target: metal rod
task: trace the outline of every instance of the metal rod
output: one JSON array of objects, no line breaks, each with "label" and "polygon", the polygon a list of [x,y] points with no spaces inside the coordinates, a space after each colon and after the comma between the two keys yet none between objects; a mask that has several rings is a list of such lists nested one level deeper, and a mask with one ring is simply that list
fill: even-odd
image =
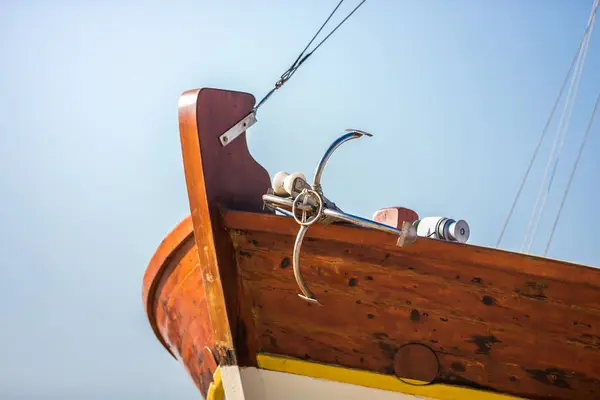
[{"label": "metal rod", "polygon": [[262,196],[263,200],[264,201],[275,204],[288,207],[291,209],[292,208],[293,200],[290,198],[286,198],[280,197],[276,195],[270,194],[266,194]]},{"label": "metal rod", "polygon": [[316,298],[310,289],[309,289],[304,280],[302,274],[300,270],[300,249],[305,235],[310,225],[301,225],[295,241],[294,247],[293,258],[293,270],[295,277],[297,283],[299,287],[303,294],[298,296],[304,299],[313,303],[320,304]]},{"label": "metal rod", "polygon": [[323,215],[331,217],[357,225],[362,227],[367,228],[378,230],[397,235],[401,234],[402,230],[383,224],[357,216],[334,210],[328,209],[323,210]]},{"label": "metal rod", "polygon": [[[328,208],[324,208],[323,213],[325,216],[330,217],[357,225],[366,228],[378,230],[397,235],[401,234],[402,230],[395,228],[391,226],[374,221],[350,214]],[[266,194],[262,196],[264,201],[291,208],[293,201],[288,198],[284,198],[274,195]],[[290,217],[293,214],[289,213]]]},{"label": "metal rod", "polygon": [[350,140],[359,138],[363,136],[372,136],[372,134],[363,131],[357,130],[346,130],[348,133],[342,136],[332,143],[323,156],[320,161],[317,167],[312,185],[314,190],[320,191],[321,187],[320,183],[323,170],[328,160],[335,150],[339,147],[344,143]]}]

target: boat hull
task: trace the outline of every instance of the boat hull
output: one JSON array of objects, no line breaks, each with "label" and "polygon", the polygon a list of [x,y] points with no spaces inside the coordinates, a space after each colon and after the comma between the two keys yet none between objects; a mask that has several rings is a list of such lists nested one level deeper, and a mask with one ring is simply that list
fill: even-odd
[{"label": "boat hull", "polygon": [[[218,137],[252,111],[254,97],[244,93],[205,89],[184,93],[180,102],[180,132],[191,216],[178,225],[159,246],[145,273],[143,295],[151,326],[165,348],[182,363],[204,396],[227,393],[227,399],[264,398],[252,391],[261,378],[276,399],[286,387],[305,387],[304,397],[317,398],[310,390],[311,381],[276,374],[284,373],[390,392],[434,398],[465,398],[475,391],[480,399],[503,396],[539,399],[587,399],[600,397],[600,271],[595,268],[488,248],[419,237],[413,245],[398,248],[396,235],[347,225],[312,225],[305,237],[300,259],[304,276],[322,305],[301,300],[292,269],[292,252],[299,227],[293,218],[273,215],[262,210],[261,196],[269,187],[268,174],[249,154],[244,133],[224,147]],[[341,367],[335,373],[316,376],[310,371]],[[372,386],[374,381],[403,383],[399,386]],[[284,365],[303,365],[308,362],[310,366],[288,371]],[[329,399],[339,386],[322,389]],[[294,380],[276,391],[277,381]],[[267,359],[285,361],[264,364]]]},{"label": "boat hull", "polygon": [[208,306],[203,283],[200,275],[198,251],[194,240],[192,220],[189,216],[177,226],[167,235],[156,251],[147,268],[144,278],[142,291],[147,315],[156,336],[169,353],[182,364],[201,392],[206,395],[217,366],[212,350],[215,344],[212,327],[209,317]]},{"label": "boat hull", "polygon": [[[397,376],[457,385],[530,398],[588,398],[600,395],[600,283],[598,269],[481,247],[423,239],[409,247],[396,248],[394,235],[345,226],[314,226],[307,235],[301,257],[304,276],[323,306],[316,306],[300,299],[289,261],[298,226],[291,218],[230,211],[223,215],[234,244],[240,275],[253,306],[255,345],[259,351]],[[417,344],[431,350],[440,363],[428,362],[425,353],[402,354],[407,344]]]},{"label": "boat hull", "polygon": [[[245,400],[303,400],[307,399],[326,400],[336,399],[405,400],[423,399],[462,400],[512,400],[517,398],[496,393],[488,393],[477,390],[442,384],[430,385],[415,380],[401,380],[392,376],[334,366],[330,366],[264,354],[258,355],[258,367],[245,367],[233,372],[228,370],[236,367],[226,367],[217,372],[220,386],[210,393],[214,399],[226,394],[228,399],[236,399],[236,393],[242,393]],[[230,376],[238,374],[237,387],[233,379],[227,382],[221,376]]]}]

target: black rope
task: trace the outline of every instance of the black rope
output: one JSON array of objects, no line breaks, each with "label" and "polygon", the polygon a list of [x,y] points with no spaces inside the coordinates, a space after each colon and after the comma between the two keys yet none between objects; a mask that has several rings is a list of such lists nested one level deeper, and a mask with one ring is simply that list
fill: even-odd
[{"label": "black rope", "polygon": [[281,76],[274,86],[260,101],[253,110],[255,113],[261,105],[277,90],[283,86],[294,74],[305,61],[311,56],[334,34],[338,29],[342,25],[361,7],[366,0],[362,0],[327,36],[320,42],[309,53],[305,54],[308,49],[344,1],[345,0],[340,0],[337,5],[306,46],[294,62]]}]

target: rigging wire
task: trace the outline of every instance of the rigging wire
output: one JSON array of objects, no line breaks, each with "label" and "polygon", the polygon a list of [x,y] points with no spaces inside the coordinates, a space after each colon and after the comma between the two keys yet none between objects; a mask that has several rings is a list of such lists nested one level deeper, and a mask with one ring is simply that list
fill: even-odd
[{"label": "rigging wire", "polygon": [[561,213],[570,189],[573,179],[581,158],[584,149],[590,134],[591,130],[600,102],[600,92],[597,98],[591,115],[576,159],[572,168],[570,176],[565,190],[563,194],[559,208],[551,230],[550,236],[545,247],[544,256],[546,255],[548,251],[550,246],[558,223],[560,218]]},{"label": "rigging wire", "polygon": [[303,50],[298,56],[292,65],[281,75],[280,79],[276,82],[274,87],[265,95],[255,107],[253,111],[256,112],[260,106],[266,102],[274,92],[283,86],[295,73],[306,60],[310,57],[342,26],[367,0],[362,0],[344,19],[335,26],[327,36],[317,44],[313,50],[305,54],[308,49],[344,1],[345,0],[340,0],[340,1]]},{"label": "rigging wire", "polygon": [[[578,93],[581,77],[587,55],[587,53],[591,39],[593,28],[594,23],[592,23],[590,29],[583,53],[582,59],[582,63],[580,64],[579,73],[577,79],[578,80],[575,87],[575,93],[572,101],[570,105],[569,113],[567,118],[563,129],[563,133],[559,150],[553,169],[553,171],[550,177],[549,186],[548,191],[549,191],[555,176],[555,175],[564,144],[566,136],[571,119],[572,114],[574,106],[574,103]],[[594,21],[595,23],[595,15],[594,17]],[[596,0],[597,2],[600,0]]]},{"label": "rigging wire", "polygon": [[[577,67],[572,79],[568,93],[557,129],[552,149],[547,162],[542,181],[540,185],[534,208],[532,212],[521,249],[521,251],[529,252],[534,241],[552,184],[555,171],[559,161],[564,145],[565,140],[572,115],[573,109],[577,96],[580,84],[581,78],[587,55],[587,51],[590,42],[595,20],[595,13],[597,8],[598,0],[596,0],[590,16],[590,20],[588,24],[589,28],[585,43],[581,52]],[[545,191],[544,190],[553,162],[554,162],[554,170],[551,175],[548,185]],[[560,141],[558,153],[555,154],[557,145]]]},{"label": "rigging wire", "polygon": [[586,30],[574,56],[568,71],[566,75],[558,95],[554,103],[549,116],[542,131],[535,148],[525,173],[523,177],[517,192],[504,223],[496,243],[496,247],[499,246],[504,235],[505,231],[514,211],[514,210],[530,172],[538,153],[542,143],[548,131],[549,126],[559,104],[565,89],[569,80],[569,77],[579,57],[580,52],[583,45],[587,30]]},{"label": "rigging wire", "polygon": [[[586,59],[595,21],[596,12],[600,4],[600,0],[595,0],[593,4],[588,23],[587,35],[585,38],[585,43],[580,53],[580,57],[578,61],[578,65],[572,79],[568,93],[557,129],[552,149],[545,168],[542,182],[539,189],[534,208],[531,215],[524,240],[522,246],[521,251],[529,252],[534,241],[552,184],[555,171],[559,161],[563,148],[574,106],[577,96],[582,74]],[[543,191],[553,162],[554,161],[554,170],[549,181],[547,189]],[[559,150],[555,157],[556,146],[560,139]]]},{"label": "rigging wire", "polygon": [[[552,120],[569,81],[569,79],[580,58],[581,52],[586,41],[590,28],[590,22],[593,14],[599,5],[595,4],[579,44],[568,70],[566,74],[559,92],[551,109],[550,114],[540,135],[537,143],[535,147],[528,166],[523,176],[519,187],[504,222],[496,243],[496,247],[499,247],[509,222],[512,216],[525,184],[528,178],[542,143],[547,134]],[[599,0],[595,0],[596,4]]]}]

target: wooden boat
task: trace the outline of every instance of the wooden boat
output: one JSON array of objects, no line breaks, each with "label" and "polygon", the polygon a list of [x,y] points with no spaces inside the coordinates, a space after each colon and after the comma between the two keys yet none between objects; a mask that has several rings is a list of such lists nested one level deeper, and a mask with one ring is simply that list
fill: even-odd
[{"label": "wooden boat", "polygon": [[[160,342],[185,368],[204,397],[211,399],[398,399],[411,398],[448,399],[587,399],[600,398],[600,269],[415,234],[416,213],[400,208],[389,208],[376,214],[377,225],[318,222],[304,227],[305,238],[298,259],[293,258],[299,227],[297,206],[292,216],[280,215],[265,207],[265,199],[274,198],[270,176],[248,153],[243,117],[251,115],[256,100],[251,94],[217,89],[202,89],[185,92],[179,102],[179,120],[183,159],[191,215],[174,228],[159,246],[145,271],[143,297],[150,324]],[[311,289],[301,297],[293,267],[301,260],[303,274],[298,278]],[[295,203],[316,209],[319,205],[306,200],[312,186]],[[289,198],[281,197],[280,204],[288,204],[302,195],[290,193]],[[336,208],[323,197],[320,204],[335,214]],[[224,131],[240,135],[224,142]]]}]

